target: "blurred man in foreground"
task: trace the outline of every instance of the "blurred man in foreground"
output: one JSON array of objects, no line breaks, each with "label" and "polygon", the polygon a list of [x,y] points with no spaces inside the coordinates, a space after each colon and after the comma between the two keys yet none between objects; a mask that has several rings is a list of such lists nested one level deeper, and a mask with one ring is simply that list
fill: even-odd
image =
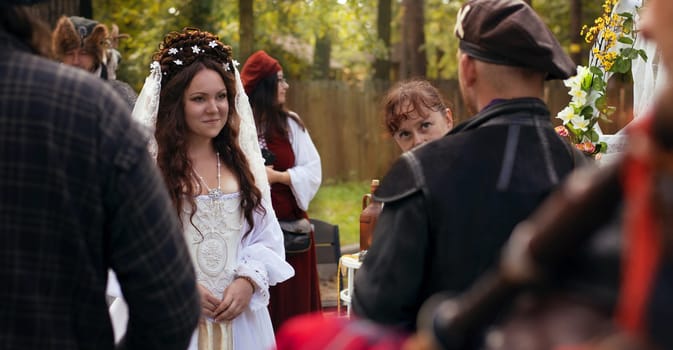
[{"label": "blurred man in foreground", "polygon": [[0,164],[0,349],[111,349],[115,347],[105,296],[108,267],[115,271],[129,306],[128,330],[118,347],[124,349],[183,349],[187,346],[200,312],[194,272],[181,230],[163,183],[147,150],[144,135],[130,119],[130,110],[112,88],[90,73],[54,62],[37,54],[49,52],[49,30],[24,7],[39,0],[2,0],[0,6]]}]

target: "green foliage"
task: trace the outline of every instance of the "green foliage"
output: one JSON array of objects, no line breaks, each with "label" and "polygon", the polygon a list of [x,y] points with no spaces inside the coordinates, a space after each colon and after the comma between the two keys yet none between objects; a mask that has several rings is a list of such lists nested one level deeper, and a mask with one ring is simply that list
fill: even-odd
[{"label": "green foliage", "polygon": [[339,226],[341,246],[346,245],[359,243],[359,217],[362,210],[361,203],[363,195],[369,192],[369,184],[366,180],[365,182],[356,182],[324,183],[319,190],[316,196],[310,204],[308,213],[309,217],[319,219]]},{"label": "green foliage", "polygon": [[[569,52],[569,48],[572,42],[572,38],[579,34],[571,31],[570,20],[570,0],[532,0],[532,6],[550,28],[564,48]],[[594,19],[598,17],[602,11],[602,1],[594,0],[584,0],[582,3],[582,18],[581,23],[591,25]],[[590,45],[586,44],[583,48],[584,53],[581,57],[586,57],[584,62],[577,62],[580,64],[586,64],[588,60],[588,52]]]},{"label": "green foliage", "polygon": [[[385,47],[378,39],[376,31],[377,1],[369,0],[254,0],[255,39],[253,50],[264,49],[280,60],[288,77],[293,80],[310,79],[312,75],[313,50],[316,43],[316,38],[329,37],[331,44],[331,78],[346,80],[366,80],[372,76],[372,65],[376,58],[391,58],[401,41],[401,26],[402,14],[399,0],[392,0],[391,47]],[[107,24],[117,23],[122,33],[130,34],[131,39],[122,40],[120,49],[123,59],[118,76],[139,90],[147,74],[151,57],[163,37],[167,32],[181,29],[186,26],[198,26],[217,33],[223,41],[232,46],[236,55],[239,45],[239,16],[238,1],[191,0],[182,1],[174,0],[93,0],[95,19]],[[456,14],[463,1],[453,0],[425,0],[425,29],[428,79],[451,79],[457,76],[456,63],[457,41],[453,33]],[[569,47],[571,35],[569,28],[569,0],[534,0],[533,5],[565,47]],[[600,1],[584,1],[582,23],[588,23],[600,13]],[[241,64],[247,57],[237,57]]]}]

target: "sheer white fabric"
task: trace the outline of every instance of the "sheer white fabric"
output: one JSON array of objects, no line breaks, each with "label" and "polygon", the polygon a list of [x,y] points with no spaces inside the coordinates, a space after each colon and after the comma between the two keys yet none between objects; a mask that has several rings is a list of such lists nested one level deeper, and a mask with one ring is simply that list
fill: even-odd
[{"label": "sheer white fabric", "polygon": [[161,85],[161,71],[160,64],[155,60],[150,66],[150,74],[146,78],[145,83],[137,99],[132,112],[132,118],[144,127],[148,141],[148,149],[153,158],[156,159],[157,153],[157,145],[154,134],[158,110]]},{"label": "sheer white fabric", "polygon": [[307,211],[311,200],[313,199],[320,187],[322,178],[321,161],[319,154],[307,130],[303,130],[294,120],[288,118],[289,132],[289,140],[295,156],[295,166],[287,170],[289,172],[291,181],[291,189],[300,209]]},{"label": "sheer white fabric", "polygon": [[238,69],[235,67],[236,85],[237,91],[235,101],[237,111],[240,117],[240,121],[239,144],[247,158],[250,165],[250,169],[255,179],[255,183],[262,193],[262,195],[266,200],[270,201],[270,188],[262,155],[259,146],[257,133],[253,114],[249,102],[247,94],[245,93]]}]

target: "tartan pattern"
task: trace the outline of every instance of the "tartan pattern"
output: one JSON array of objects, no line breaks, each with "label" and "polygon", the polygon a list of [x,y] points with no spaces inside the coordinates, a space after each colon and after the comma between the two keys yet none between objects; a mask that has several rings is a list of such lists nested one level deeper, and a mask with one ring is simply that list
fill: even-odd
[{"label": "tartan pattern", "polygon": [[113,349],[113,337],[104,294],[108,267],[116,271],[130,310],[130,318],[125,348],[160,349],[177,349],[186,347],[197,322],[199,308],[193,269],[177,218],[157,169],[146,150],[146,140],[139,128],[130,118],[130,110],[114,90],[94,75],[32,55],[15,39],[0,30],[0,349]]}]

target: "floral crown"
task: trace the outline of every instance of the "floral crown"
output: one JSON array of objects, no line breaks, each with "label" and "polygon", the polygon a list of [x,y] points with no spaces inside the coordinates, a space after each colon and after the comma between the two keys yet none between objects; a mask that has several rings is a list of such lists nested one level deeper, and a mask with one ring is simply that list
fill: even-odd
[{"label": "floral crown", "polygon": [[196,61],[205,58],[209,58],[222,63],[226,71],[234,73],[234,63],[231,47],[222,43],[217,36],[211,33],[194,28],[186,28],[181,32],[171,32],[166,35],[160,45],[159,51],[153,55],[153,60],[158,64],[161,69],[162,75],[162,83],[167,82],[181,70]]}]

